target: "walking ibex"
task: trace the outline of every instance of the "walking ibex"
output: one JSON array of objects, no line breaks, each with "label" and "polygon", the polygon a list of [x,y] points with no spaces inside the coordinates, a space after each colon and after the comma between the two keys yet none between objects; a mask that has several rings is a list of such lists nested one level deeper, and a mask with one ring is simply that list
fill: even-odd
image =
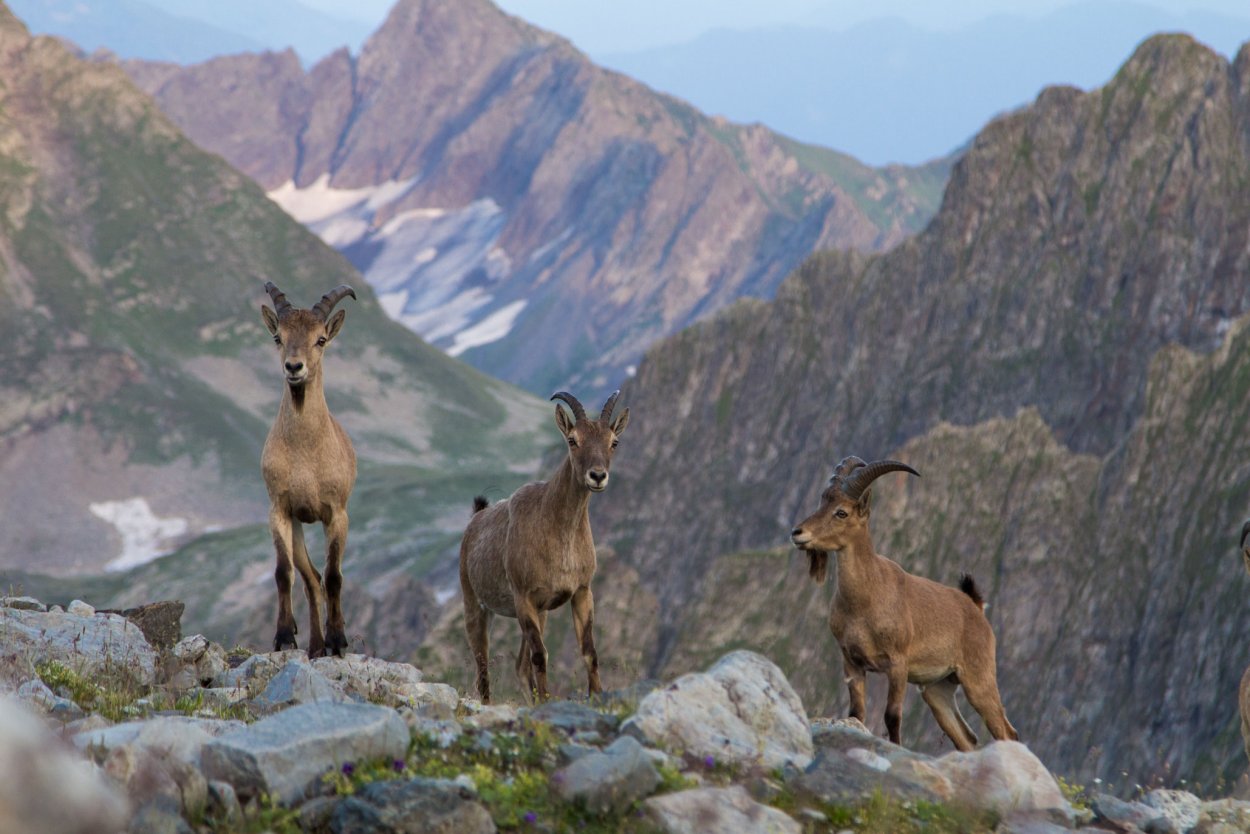
[{"label": "walking ibex", "polygon": [[[269,524],[276,551],[275,577],[278,591],[278,609],[274,651],[296,647],[297,628],[291,606],[292,564],[301,574],[309,607],[310,630],[308,652],[311,657],[323,656],[328,651],[341,656],[347,646],[340,598],[342,583],[341,567],[348,530],[347,504],[356,476],[355,454],[349,436],[330,413],[324,397],[322,370],[323,351],[343,326],[345,311],[330,315],[335,305],[346,296],[355,297],[353,289],[342,284],[324,295],[311,309],[294,308],[272,282],[264,284],[276,309],[261,305],[262,318],[278,347],[286,382],[278,415],[269,433],[262,454],[262,470],[270,501]],[[305,546],[302,524],[320,521],[326,536],[325,583],[311,562]],[[320,609],[323,590],[327,600],[326,630],[323,637]]]},{"label": "walking ibex", "polygon": [[984,614],[984,603],[972,579],[965,575],[958,590],[908,573],[895,562],[875,553],[869,532],[870,486],[875,479],[891,471],[917,472],[905,464],[887,459],[868,464],[856,457],[845,458],[837,467],[829,486],[822,495],[820,508],[791,531],[792,543],[809,554],[811,576],[818,582],[824,581],[829,551],[837,551],[837,586],[828,622],[843,654],[849,692],[851,717],[865,720],[865,676],[868,671],[886,674],[889,685],[885,721],[891,742],[899,744],[903,703],[907,682],[918,684],[939,725],[960,751],[973,750],[978,740],[960,714],[955,701],[956,688],[961,684],[971,705],[981,715],[994,739],[1018,739],[1017,733],[1005,716],[996,681],[994,634]]},{"label": "walking ibex", "polygon": [[588,418],[580,401],[565,391],[551,397],[566,402],[572,410],[572,419],[557,403],[555,420],[568,445],[568,454],[549,481],[526,484],[492,507],[479,495],[460,547],[460,573],[467,637],[477,668],[477,690],[482,701],[489,704],[488,629],[494,614],[517,618],[522,636],[515,673],[528,696],[547,699],[547,653],[543,639],[547,612],[571,601],[575,635],[587,670],[589,694],[601,691],[597,655],[593,639],[593,597],[590,585],[596,569],[596,555],[588,512],[590,495],[605,490],[617,440],[629,421],[629,409],[612,418],[619,391],[610,396],[596,421]]}]

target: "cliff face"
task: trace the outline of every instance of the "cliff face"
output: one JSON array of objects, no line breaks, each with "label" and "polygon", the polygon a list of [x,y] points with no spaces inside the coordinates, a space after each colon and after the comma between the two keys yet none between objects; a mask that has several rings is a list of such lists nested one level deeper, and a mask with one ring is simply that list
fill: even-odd
[{"label": "cliff face", "polygon": [[487,1],[403,0],[355,58],[342,50],[304,73],[294,53],[233,56],[186,68],[127,61],[125,69],[197,143],[224,156],[352,261],[378,289],[392,314],[437,345],[488,372],[546,395],[555,386],[617,385],[649,344],[743,296],[771,296],[784,276],[816,248],[880,249],[896,243],[931,218],[949,164],[873,169],[841,154],[793,142],[762,127],[733,125],[594,65],[566,42],[502,13]]},{"label": "cliff face", "polygon": [[[839,712],[846,707],[836,650],[825,623],[828,592],[806,586],[798,556],[784,557],[788,530],[809,511],[841,456],[900,457],[921,469],[923,479],[884,479],[874,523],[879,548],[916,572],[951,583],[969,569],[990,589],[1004,695],[1014,722],[1052,767],[1086,776],[1215,780],[1243,769],[1235,718],[1237,681],[1250,656],[1241,609],[1246,586],[1234,547],[1241,519],[1250,509],[1250,456],[1244,439],[1250,347],[1245,334],[1250,264],[1250,48],[1231,64],[1183,36],[1165,36],[1145,42],[1104,89],[1048,89],[1033,106],[988,125],[955,169],[939,215],[923,234],[882,256],[821,255],[810,260],[782,286],[774,303],[746,302],[655,347],[621,397],[635,416],[614,468],[614,494],[595,506],[597,528],[642,588],[596,592],[649,596],[657,613],[636,656],[652,675],[687,665],[691,656],[726,645],[751,645],[779,655],[805,698]],[[935,729],[914,695],[908,727]],[[783,548],[770,558],[730,554]]]},{"label": "cliff face", "polygon": [[359,302],[346,302],[347,324],[327,355],[327,398],[357,444],[366,491],[382,466],[391,485],[419,482],[430,494],[410,520],[453,495],[456,508],[466,507],[470,489],[429,478],[429,471],[482,472],[517,480],[535,466],[539,415],[533,399],[448,358],[390,320],[347,262],[280,210],[250,180],[192,144],[117,67],[81,61],[53,38],[32,38],[4,8],[0,10],[0,327],[0,518],[0,569],[24,568],[55,574],[88,572],[152,557],[205,530],[264,521],[268,506],[259,472],[259,453],[281,395],[281,372],[259,315],[264,280],[274,280],[298,305],[307,306],[336,284],[357,284]]}]

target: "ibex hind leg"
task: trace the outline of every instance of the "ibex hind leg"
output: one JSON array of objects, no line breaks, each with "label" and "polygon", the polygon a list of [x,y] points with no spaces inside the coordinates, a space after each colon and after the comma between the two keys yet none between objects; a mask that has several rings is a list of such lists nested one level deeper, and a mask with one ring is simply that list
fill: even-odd
[{"label": "ibex hind leg", "polygon": [[464,587],[465,628],[467,637],[476,667],[476,687],[478,696],[484,704],[489,704],[491,700],[489,669],[489,627],[493,616],[491,612],[481,606],[470,588]]},{"label": "ibex hind leg", "polygon": [[961,675],[960,679],[969,703],[981,716],[993,738],[997,740],[1018,740],[1018,733],[1008,720],[1005,713],[995,679],[991,677],[987,680],[969,680],[967,675]]},{"label": "ibex hind leg", "polygon": [[922,697],[930,708],[943,732],[950,738],[957,749],[961,751],[969,751],[975,748],[978,739],[960,713],[954,696],[958,685],[951,677],[922,687]]}]

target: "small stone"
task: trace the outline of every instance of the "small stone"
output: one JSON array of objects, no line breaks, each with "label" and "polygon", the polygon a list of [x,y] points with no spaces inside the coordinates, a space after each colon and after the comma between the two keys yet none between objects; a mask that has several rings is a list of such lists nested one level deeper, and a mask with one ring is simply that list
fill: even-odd
[{"label": "small stone", "polygon": [[48,611],[47,606],[35,598],[27,596],[5,596],[0,599],[0,607],[13,608],[12,609],[33,611],[43,613]]},{"label": "small stone", "polygon": [[233,787],[228,783],[220,781],[208,781],[207,786],[207,796],[206,815],[222,824],[223,828],[230,830],[242,827],[243,821],[243,811]]},{"label": "small stone", "polygon": [[735,785],[727,788],[701,788],[666,794],[644,800],[644,812],[652,824],[668,834],[702,834],[706,832],[734,832],[738,834],[800,834],[802,827],[800,823],[779,810],[754,801],[742,786]]},{"label": "small stone", "polygon": [[1143,799],[1143,804],[1156,810],[1171,823],[1174,828],[1185,833],[1197,825],[1202,811],[1202,801],[1192,793],[1180,790],[1157,789],[1149,792]]},{"label": "small stone", "polygon": [[349,700],[342,690],[314,668],[305,662],[293,661],[286,664],[277,675],[271,678],[265,688],[254,700],[263,709],[303,703],[342,702]]},{"label": "small stone", "polygon": [[652,746],[680,749],[698,757],[713,755],[717,761],[744,766],[759,766],[765,769],[781,768],[790,763],[799,768],[806,767],[813,759],[812,735],[802,703],[780,669],[765,657],[741,649],[724,656],[705,673],[688,674],[646,696],[621,731],[644,739]]},{"label": "small stone", "polygon": [[1138,802],[1126,801],[1109,794],[1097,793],[1092,798],[1090,804],[1097,820],[1121,826],[1133,826],[1142,830],[1146,825],[1160,816],[1157,810]]},{"label": "small stone", "polygon": [[75,616],[84,617],[93,617],[96,613],[96,609],[82,600],[76,599],[69,603],[66,609],[67,613]]},{"label": "small stone", "polygon": [[494,834],[496,827],[489,812],[477,799],[476,793],[466,790],[454,781],[418,778],[410,780],[394,780],[367,784],[358,793],[339,801],[330,819],[329,830],[337,834],[349,832],[445,832],[459,834]]},{"label": "small stone", "polygon": [[850,758],[874,770],[881,772],[885,772],[891,769],[891,763],[884,757],[863,748],[853,748],[847,751],[846,755]]},{"label": "small stone", "polygon": [[623,813],[635,802],[651,794],[659,786],[660,776],[636,739],[629,736],[623,736],[602,752],[594,752],[578,758],[569,765],[553,774],[551,780],[556,792],[564,801],[581,805],[594,814]]},{"label": "small stone", "polygon": [[949,753],[935,760],[934,765],[952,784],[954,801],[972,808],[982,809],[1006,816],[1018,813],[1045,815],[1060,824],[1071,826],[1075,815],[1054,778],[1040,761],[1024,744],[1013,741],[997,741],[972,751]]}]

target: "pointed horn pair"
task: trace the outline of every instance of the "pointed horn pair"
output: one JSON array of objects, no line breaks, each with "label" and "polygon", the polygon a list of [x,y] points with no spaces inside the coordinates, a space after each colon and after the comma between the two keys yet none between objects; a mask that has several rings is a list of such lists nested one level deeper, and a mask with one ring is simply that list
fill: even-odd
[{"label": "pointed horn pair", "polygon": [[901,462],[892,460],[883,460],[854,467],[848,475],[843,476],[841,483],[841,491],[852,500],[858,501],[877,478],[892,471],[904,471],[919,477],[919,473],[911,467]]}]

